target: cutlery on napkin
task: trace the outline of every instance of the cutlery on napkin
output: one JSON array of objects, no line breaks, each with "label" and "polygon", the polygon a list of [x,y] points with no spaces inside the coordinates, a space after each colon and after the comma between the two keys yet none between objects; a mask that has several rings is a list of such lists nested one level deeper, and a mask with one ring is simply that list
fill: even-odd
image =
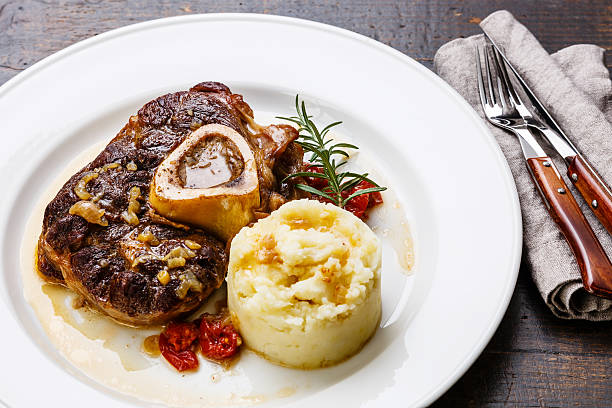
[{"label": "cutlery on napkin", "polygon": [[[612,179],[612,87],[607,69],[603,63],[603,49],[592,45],[574,45],[549,56],[534,36],[507,11],[497,11],[481,22],[481,26],[504,51],[505,55],[522,76],[571,140],[600,173],[605,182],[610,186]],[[522,208],[524,232],[524,265],[528,267],[543,299],[555,315],[562,318],[574,318],[590,320],[612,320],[612,301],[591,295],[583,287],[576,261],[568,245],[540,199],[537,191],[524,167],[524,160],[516,137],[490,125],[490,129],[505,155],[514,176]],[[452,86],[484,117],[480,108],[476,72],[474,68],[474,48],[485,43],[483,34],[463,39],[454,40],[439,49],[434,59],[434,70]],[[571,184],[567,182],[606,252],[612,256],[612,238],[595,217]],[[558,157],[555,162],[560,169],[567,166]]]}]

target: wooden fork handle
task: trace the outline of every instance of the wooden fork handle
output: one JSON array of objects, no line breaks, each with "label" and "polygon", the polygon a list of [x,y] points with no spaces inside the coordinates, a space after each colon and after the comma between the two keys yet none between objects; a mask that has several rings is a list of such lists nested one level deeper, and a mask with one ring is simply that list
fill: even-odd
[{"label": "wooden fork handle", "polygon": [[538,187],[550,214],[557,224],[565,237],[576,258],[584,286],[587,291],[596,295],[612,299],[612,265],[577,203],[549,157],[539,157],[527,159],[527,166]]},{"label": "wooden fork handle", "polygon": [[609,187],[607,187],[601,178],[584,158],[578,155],[577,156],[569,157],[568,176],[579,191],[601,223],[611,235],[612,233],[612,195]]}]

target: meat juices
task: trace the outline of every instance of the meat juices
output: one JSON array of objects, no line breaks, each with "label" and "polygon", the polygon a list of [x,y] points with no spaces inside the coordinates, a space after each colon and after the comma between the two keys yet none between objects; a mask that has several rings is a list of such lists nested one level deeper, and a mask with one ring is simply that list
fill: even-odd
[{"label": "meat juices", "polygon": [[38,271],[46,281],[65,285],[84,297],[87,303],[121,322],[134,325],[160,324],[197,307],[224,281],[227,262],[226,244],[210,233],[173,222],[155,213],[148,200],[150,183],[156,168],[193,130],[208,124],[220,124],[235,130],[244,137],[252,148],[257,164],[263,214],[287,200],[299,196],[292,184],[279,182],[287,171],[301,168],[303,155],[300,147],[292,141],[298,136],[294,128],[282,126],[262,128],[258,134],[251,133],[246,124],[252,120],[252,111],[239,94],[233,94],[223,83],[203,82],[186,91],[164,95],[144,105],[119,133],[91,163],[70,178],[46,208],[38,250]]}]

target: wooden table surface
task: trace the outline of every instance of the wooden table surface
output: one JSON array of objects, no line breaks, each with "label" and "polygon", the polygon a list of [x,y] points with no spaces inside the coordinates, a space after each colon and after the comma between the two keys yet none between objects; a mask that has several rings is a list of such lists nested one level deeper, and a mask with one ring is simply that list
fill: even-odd
[{"label": "wooden table surface", "polygon": [[[405,1],[380,0],[322,1],[273,0],[261,1],[166,1],[35,0],[13,1],[0,0],[0,84],[45,57],[78,41],[115,28],[141,21],[175,15],[216,12],[252,12],[285,15],[320,21],[358,32],[396,48],[431,68],[434,54],[438,47],[451,39],[480,32],[477,23],[491,12],[500,9],[508,9],[532,30],[550,52],[575,43],[594,43],[606,49],[608,68],[612,66],[612,4],[611,0],[569,1],[496,0],[486,1],[469,0]],[[508,310],[499,328],[481,356],[462,378],[434,404],[439,407],[488,406],[554,407],[561,406],[612,406],[612,324],[556,320],[545,306],[527,272],[523,267]]]}]

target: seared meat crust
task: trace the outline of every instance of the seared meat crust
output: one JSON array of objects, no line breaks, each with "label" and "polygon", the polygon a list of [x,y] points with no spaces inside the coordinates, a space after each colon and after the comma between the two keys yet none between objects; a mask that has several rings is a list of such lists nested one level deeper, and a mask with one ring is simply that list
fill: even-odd
[{"label": "seared meat crust", "polygon": [[[164,95],[144,105],[119,133],[92,162],[70,178],[46,208],[38,250],[38,270],[41,276],[50,282],[64,284],[84,297],[88,303],[119,321],[134,325],[159,324],[198,307],[212,291],[220,286],[225,277],[227,262],[225,243],[204,231],[176,224],[156,214],[148,202],[150,182],[158,165],[194,130],[206,124],[220,124],[230,127],[244,136],[255,151],[261,151],[256,138],[246,127],[245,115],[252,116],[252,109],[236,94],[232,94],[228,87],[220,83],[204,82],[186,91]],[[267,151],[274,150],[274,157],[281,157],[286,150],[293,152],[285,159],[301,167],[302,155],[295,153],[297,132],[291,128],[277,134],[282,145],[273,149],[267,144]],[[89,201],[105,212],[100,223],[90,222],[80,215],[70,213],[71,206],[80,201]],[[261,154],[258,169],[267,169],[266,196],[280,187],[274,176],[274,160],[262,163],[266,155]],[[139,189],[137,222],[129,222],[130,194]],[[75,190],[85,186],[89,198],[78,197]],[[164,285],[158,275],[169,274],[168,282]],[[266,198],[262,196],[262,207],[269,208]],[[84,177],[94,173],[94,177],[83,183]]]}]

